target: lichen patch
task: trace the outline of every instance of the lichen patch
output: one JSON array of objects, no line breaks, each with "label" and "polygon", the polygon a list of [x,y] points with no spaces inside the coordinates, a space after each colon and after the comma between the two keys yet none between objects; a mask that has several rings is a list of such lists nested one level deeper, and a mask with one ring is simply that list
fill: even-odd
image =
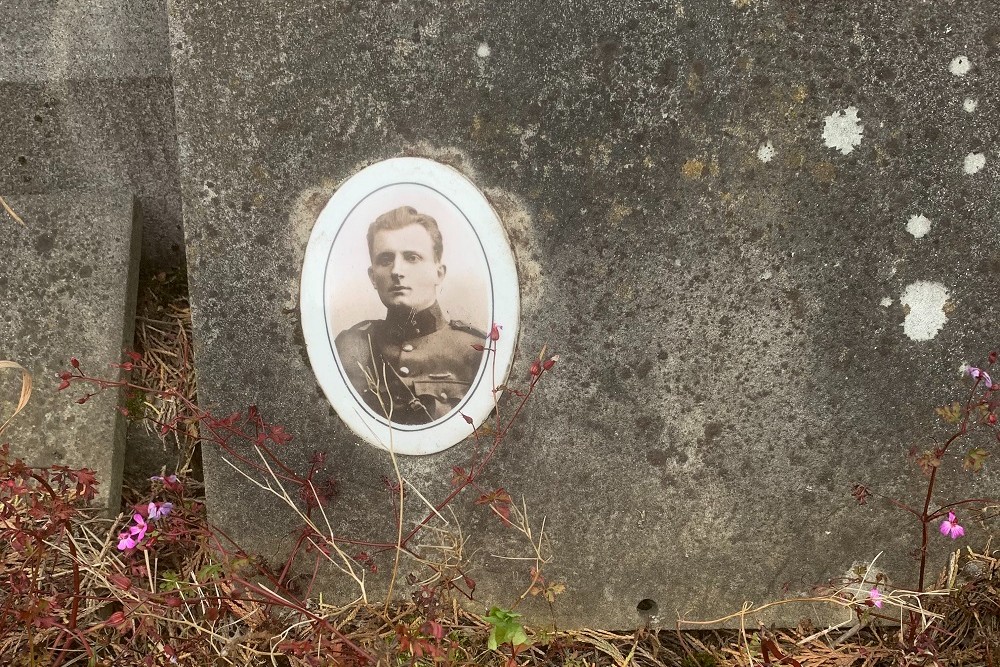
[{"label": "lichen patch", "polygon": [[857,107],[850,106],[825,117],[824,128],[822,136],[825,146],[838,150],[844,155],[851,153],[855,147],[861,144],[864,128],[864,124],[860,122]]},{"label": "lichen patch", "polygon": [[931,220],[922,214],[918,214],[910,217],[907,222],[906,226],[906,230],[917,239],[924,237],[930,231],[932,224]]},{"label": "lichen patch", "polygon": [[929,281],[917,281],[906,286],[900,298],[900,302],[906,310],[906,314],[903,324],[904,334],[914,341],[926,341],[934,338],[947,321],[946,305],[948,302],[949,292],[943,284]]},{"label": "lichen patch", "polygon": [[964,173],[967,175],[972,175],[977,173],[986,165],[986,159],[984,153],[970,153],[965,157],[963,167]]}]

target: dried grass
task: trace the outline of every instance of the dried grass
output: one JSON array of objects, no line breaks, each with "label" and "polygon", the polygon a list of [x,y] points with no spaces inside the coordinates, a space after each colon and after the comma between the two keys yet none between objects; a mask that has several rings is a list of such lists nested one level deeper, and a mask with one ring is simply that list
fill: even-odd
[{"label": "dried grass", "polygon": [[11,369],[21,372],[21,387],[17,404],[12,414],[4,421],[0,425],[0,434],[1,436],[12,421],[26,406],[30,398],[32,390],[32,377],[29,371],[18,363],[8,360],[0,360],[0,370]]},{"label": "dried grass", "polygon": [[[183,270],[171,273],[161,273],[151,277],[138,301],[135,334],[136,351],[142,353],[148,366],[137,371],[136,380],[138,384],[160,391],[173,390],[194,403],[197,397],[197,376],[194,364],[191,325],[191,310],[187,295],[186,277]],[[184,428],[171,429],[165,437],[171,439],[170,443],[178,452],[178,472],[191,470],[198,433],[198,423],[191,423]],[[144,405],[148,414],[161,423],[171,423],[178,417],[179,403],[150,394]],[[148,431],[159,435],[152,419],[145,422]]]}]

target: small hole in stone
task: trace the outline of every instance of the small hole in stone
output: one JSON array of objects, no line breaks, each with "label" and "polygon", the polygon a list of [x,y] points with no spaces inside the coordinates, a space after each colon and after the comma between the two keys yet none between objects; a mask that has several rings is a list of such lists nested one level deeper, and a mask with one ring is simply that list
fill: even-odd
[{"label": "small hole in stone", "polygon": [[655,600],[646,598],[639,601],[636,607],[637,612],[643,617],[648,617],[656,615],[658,612],[658,606]]}]

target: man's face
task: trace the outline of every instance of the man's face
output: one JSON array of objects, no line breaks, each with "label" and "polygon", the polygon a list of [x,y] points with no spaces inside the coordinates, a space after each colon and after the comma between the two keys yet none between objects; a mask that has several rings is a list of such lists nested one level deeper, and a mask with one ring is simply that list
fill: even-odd
[{"label": "man's face", "polygon": [[437,300],[437,289],[446,274],[446,267],[435,260],[431,237],[425,228],[415,223],[396,230],[381,230],[374,235],[372,246],[372,265],[367,272],[384,305],[391,310],[403,309],[416,312],[431,306]]}]

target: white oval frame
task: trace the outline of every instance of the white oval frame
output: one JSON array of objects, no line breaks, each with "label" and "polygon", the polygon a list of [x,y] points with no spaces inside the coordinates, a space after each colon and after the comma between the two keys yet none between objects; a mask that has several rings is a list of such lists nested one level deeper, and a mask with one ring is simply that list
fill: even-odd
[{"label": "white oval frame", "polygon": [[[472,435],[472,426],[464,418],[470,417],[477,428],[495,408],[494,388],[505,382],[511,366],[519,327],[519,283],[513,254],[500,219],[485,197],[471,181],[451,167],[424,158],[394,158],[371,165],[348,179],[336,191],[321,212],[312,230],[306,251],[301,277],[300,294],[301,320],[309,359],[317,379],[327,398],[343,421],[368,443],[399,454],[424,455],[442,451]],[[479,242],[489,278],[489,321],[504,326],[494,351],[484,355],[472,387],[460,403],[445,416],[428,424],[410,425],[391,423],[382,415],[374,413],[359,395],[345,375],[332,338],[327,311],[330,261],[338,236],[354,209],[375,193],[391,187],[404,185],[428,188],[451,203],[462,216]]]}]

